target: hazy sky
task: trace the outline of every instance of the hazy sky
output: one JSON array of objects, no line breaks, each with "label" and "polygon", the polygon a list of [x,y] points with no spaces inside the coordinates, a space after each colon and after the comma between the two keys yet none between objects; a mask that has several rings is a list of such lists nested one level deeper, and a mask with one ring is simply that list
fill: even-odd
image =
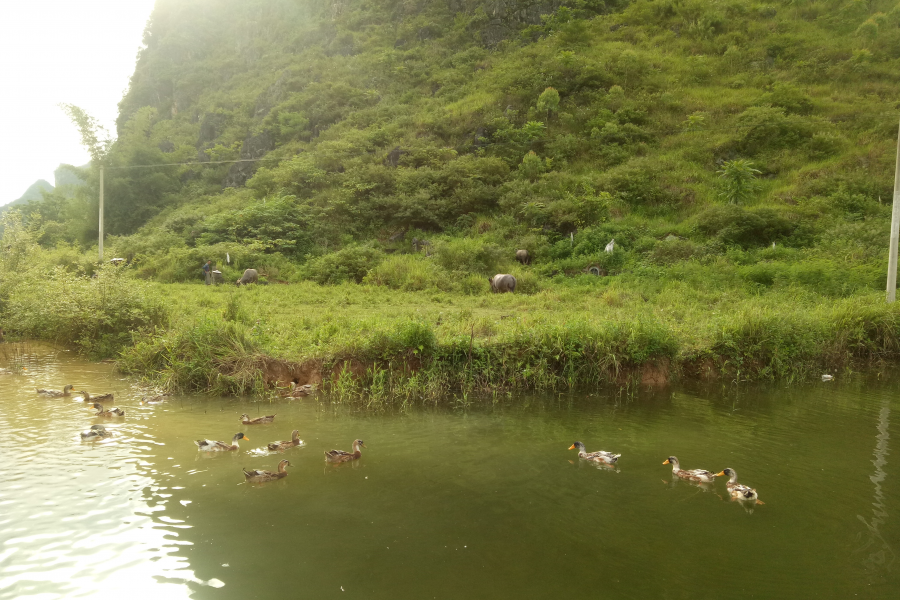
[{"label": "hazy sky", "polygon": [[88,155],[81,146],[77,132],[58,106],[62,102],[78,105],[102,122],[114,136],[118,103],[126,90],[154,0],[12,0],[0,4],[0,80],[3,92],[0,96],[0,130],[4,134],[0,143],[0,205],[18,199],[35,180],[44,179],[53,184],[53,172],[60,163],[81,165],[88,162]]}]

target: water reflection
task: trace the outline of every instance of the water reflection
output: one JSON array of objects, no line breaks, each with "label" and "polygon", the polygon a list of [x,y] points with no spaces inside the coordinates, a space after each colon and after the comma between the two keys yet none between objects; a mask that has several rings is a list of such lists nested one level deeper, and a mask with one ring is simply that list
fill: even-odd
[{"label": "water reflection", "polygon": [[883,579],[885,574],[891,571],[897,559],[896,554],[880,530],[888,516],[884,493],[882,485],[887,476],[885,469],[887,462],[889,434],[890,402],[884,399],[879,415],[873,464],[876,472],[868,478],[874,483],[873,516],[868,522],[862,514],[856,516],[866,527],[866,534],[860,533],[858,539],[866,538],[862,546],[858,548],[857,553],[866,553],[867,557],[863,560],[863,564],[867,570],[871,579],[878,581]]}]

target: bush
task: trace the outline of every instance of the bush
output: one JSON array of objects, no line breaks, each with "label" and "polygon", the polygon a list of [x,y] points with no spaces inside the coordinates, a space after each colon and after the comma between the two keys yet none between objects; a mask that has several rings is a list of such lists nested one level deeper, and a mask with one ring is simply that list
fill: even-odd
[{"label": "bush", "polygon": [[483,275],[492,275],[497,273],[503,261],[503,250],[496,245],[477,238],[455,238],[435,244],[434,259],[437,264],[448,271],[459,271]]},{"label": "bush", "polygon": [[445,291],[452,289],[452,278],[449,273],[445,271],[428,259],[422,259],[409,255],[396,255],[388,257],[366,275],[363,281],[373,285],[385,286],[394,289],[408,291],[418,291],[435,288]]},{"label": "bush", "polygon": [[760,208],[748,210],[735,206],[722,206],[709,208],[697,217],[698,230],[708,235],[718,237],[722,242],[739,246],[744,248],[770,244],[774,241],[780,241],[790,237],[795,232],[795,225],[771,208]]},{"label": "bush", "polygon": [[101,266],[94,278],[71,274],[60,266],[48,272],[42,265],[18,273],[16,283],[10,290],[3,316],[9,329],[22,336],[78,345],[84,351],[96,357],[111,357],[131,343],[133,333],[146,328],[166,325],[168,314],[162,301],[142,282],[134,280],[125,268]]},{"label": "bush", "polygon": [[361,283],[369,271],[378,266],[385,256],[382,251],[369,245],[362,246],[351,246],[332,253],[311,259],[301,269],[303,276],[320,284],[337,284],[349,281]]}]

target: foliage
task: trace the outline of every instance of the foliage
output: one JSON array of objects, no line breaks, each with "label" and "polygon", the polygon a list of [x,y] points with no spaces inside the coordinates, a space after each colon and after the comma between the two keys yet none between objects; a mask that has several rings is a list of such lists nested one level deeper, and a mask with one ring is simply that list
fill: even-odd
[{"label": "foliage", "polygon": [[729,161],[725,161],[717,172],[721,179],[721,187],[720,194],[723,199],[732,204],[742,204],[748,201],[759,188],[756,178],[760,171],[754,168],[752,161],[744,159],[737,159]]},{"label": "foliage", "polygon": [[320,284],[335,284],[349,281],[360,284],[368,272],[377,266],[384,258],[383,252],[371,246],[348,246],[338,251],[310,259],[303,267],[304,276]]}]

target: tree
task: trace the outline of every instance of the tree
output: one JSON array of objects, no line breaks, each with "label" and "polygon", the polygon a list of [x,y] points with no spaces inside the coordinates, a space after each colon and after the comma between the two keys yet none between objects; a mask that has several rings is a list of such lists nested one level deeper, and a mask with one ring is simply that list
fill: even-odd
[{"label": "tree", "polygon": [[547,87],[540,95],[537,102],[537,110],[546,111],[548,123],[549,119],[550,113],[558,110],[560,99],[558,91],[552,87]]},{"label": "tree", "polygon": [[722,180],[722,189],[718,194],[732,204],[740,204],[752,197],[759,187],[756,176],[761,172],[754,168],[752,161],[745,159],[736,159],[729,161],[725,161],[717,172]]},{"label": "tree", "polygon": [[98,164],[102,163],[106,156],[112,143],[105,129],[98,120],[91,116],[84,110],[72,104],[64,104],[59,105],[79,130],[83,146],[89,151],[92,161]]}]

